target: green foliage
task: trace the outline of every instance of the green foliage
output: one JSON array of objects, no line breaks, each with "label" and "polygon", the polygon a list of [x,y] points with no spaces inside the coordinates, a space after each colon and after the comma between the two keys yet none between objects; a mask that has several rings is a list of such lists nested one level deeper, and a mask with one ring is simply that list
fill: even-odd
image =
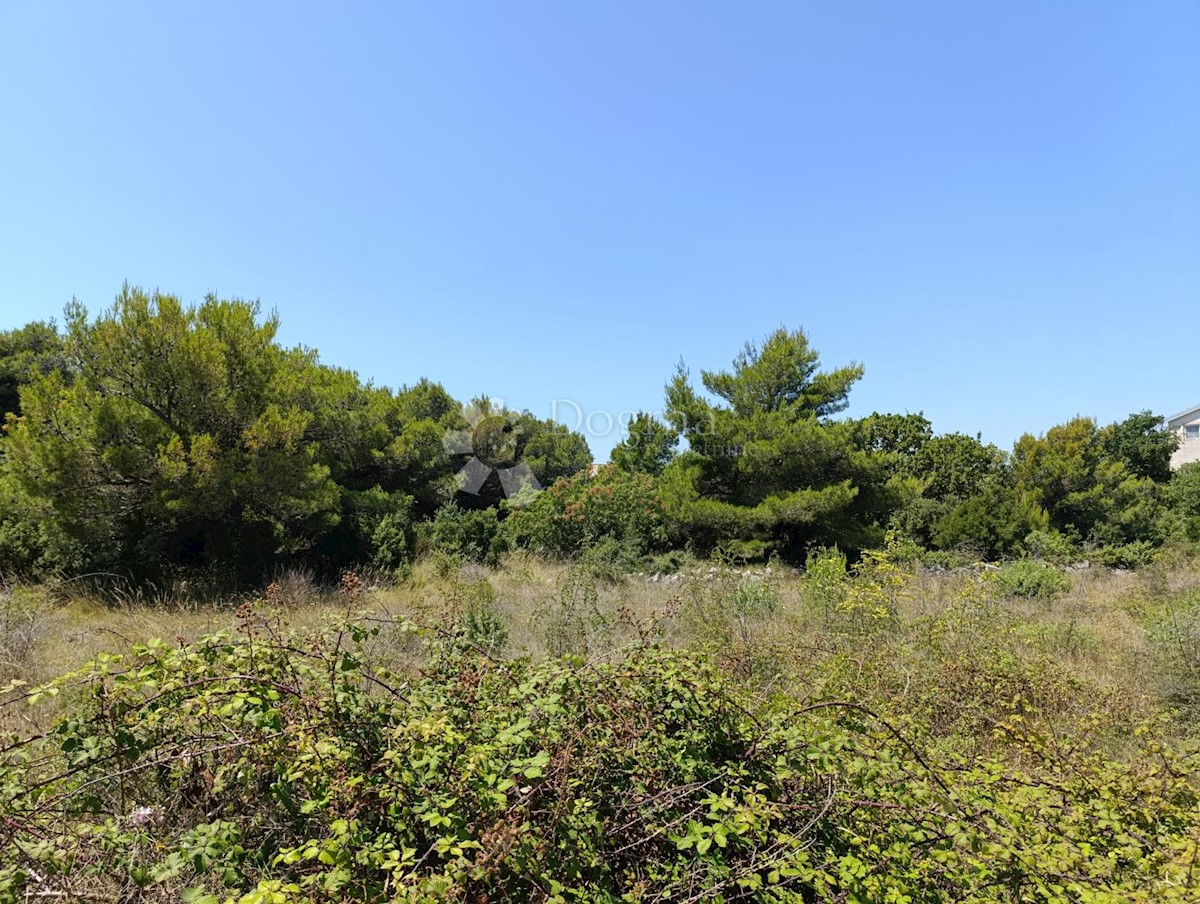
[{"label": "green foliage", "polygon": [[937,549],[963,551],[976,558],[993,559],[1013,554],[1026,534],[1046,528],[1047,518],[1033,494],[1016,486],[1003,452],[994,445],[986,445],[976,437],[954,433],[930,437],[903,461],[899,473],[917,484],[918,492],[893,518],[893,525],[926,545]]},{"label": "green foliage", "polygon": [[825,420],[845,407],[850,387],[861,377],[862,367],[855,365],[830,372],[817,371],[818,357],[803,332],[780,329],[768,336],[761,347],[749,343],[737,357],[730,372],[702,372],[703,387],[727,404],[713,404],[695,390],[682,366],[667,388],[667,420],[687,438],[690,448],[663,471],[661,492],[678,539],[704,554],[730,541],[757,542],[762,548],[796,560],[812,545],[836,543],[858,550],[879,540],[881,524],[896,503],[887,481],[887,461],[878,453],[864,449],[857,424]]},{"label": "green foliage", "polygon": [[463,509],[452,502],[440,508],[431,523],[429,533],[434,549],[476,563],[495,564],[507,547],[505,536],[501,532],[498,512],[493,508],[477,509]]},{"label": "green foliage", "polygon": [[[47,732],[8,743],[0,768],[0,902],[38,896],[238,902],[630,901],[710,899],[773,902],[837,901],[1180,902],[1195,900],[1200,884],[1193,868],[1199,827],[1193,758],[1159,742],[1152,724],[1138,728],[1139,754],[1116,762],[1088,743],[1047,733],[1020,691],[997,700],[991,733],[1014,757],[931,755],[864,705],[835,699],[799,703],[742,689],[703,656],[637,644],[609,662],[495,660],[458,635],[432,635],[407,622],[346,623],[313,636],[284,632],[247,610],[237,637],[219,633],[180,647],[153,641],[35,689],[7,707],[70,699]],[[372,652],[423,635],[427,646],[420,668],[395,676]],[[994,692],[1007,667],[980,660],[975,688],[945,684],[947,692]]]},{"label": "green foliage", "polygon": [[820,608],[827,622],[832,622],[834,614],[840,607],[845,596],[850,576],[846,557],[837,547],[813,549],[808,555],[804,573],[804,589],[807,597]]},{"label": "green foliage", "polygon": [[647,474],[622,470],[614,466],[599,467],[594,475],[585,472],[560,480],[534,498],[529,505],[512,510],[504,525],[516,544],[542,552],[560,555],[574,554],[604,541],[612,541],[624,549],[632,561],[664,547],[666,539],[663,507],[658,497],[654,479]]},{"label": "green foliage", "polygon": [[952,433],[932,437],[915,451],[907,472],[918,477],[924,482],[924,495],[935,500],[964,500],[985,492],[988,486],[1005,475],[1005,455],[996,445],[984,444],[979,438],[957,433]]},{"label": "green foliage", "polygon": [[847,567],[846,557],[836,548],[815,550],[808,556],[804,578],[804,590],[808,603],[820,611],[825,628],[831,631],[861,637],[883,630],[894,621],[896,604],[899,598],[907,593],[911,578],[910,562],[902,561],[911,555],[911,550],[898,535],[890,533],[885,549],[864,552],[860,561],[851,568]]},{"label": "green foliage", "polygon": [[1030,533],[1023,542],[1023,549],[1031,558],[1048,562],[1061,566],[1079,561],[1082,557],[1081,549],[1070,538],[1054,530],[1038,530]]},{"label": "green foliage", "polygon": [[82,544],[67,535],[52,517],[52,511],[48,505],[30,497],[9,470],[0,461],[0,580],[10,580],[20,577],[41,577],[49,574],[77,572],[85,565],[87,556]]},{"label": "green foliage", "polygon": [[21,389],[23,415],[6,444],[11,472],[26,495],[45,504],[56,529],[87,549],[90,567],[118,567],[142,574],[166,561],[214,555],[239,564],[254,556],[308,548],[317,533],[336,518],[336,489],[306,432],[315,416],[296,394],[316,364],[310,355],[280,350],[274,343],[277,320],[258,321],[258,306],[209,298],[197,308],[185,308],[175,297],[125,288],[112,308],[92,323],[80,305],[68,307],[67,352],[76,380],[69,385],[59,370],[41,377]]},{"label": "green foliage", "polygon": [[[20,388],[21,397],[4,405],[14,412],[0,465],[0,494],[7,504],[0,514],[0,549],[7,572],[106,570],[155,581],[182,568],[224,574],[228,582],[257,579],[279,564],[303,554],[327,574],[357,563],[396,569],[411,558],[415,521],[432,516],[453,493],[451,478],[458,466],[445,449],[446,432],[463,426],[461,406],[440,386],[425,379],[396,393],[364,384],[350,371],[320,365],[314,352],[278,346],[276,316],[261,317],[258,304],[210,297],[190,308],[173,296],[125,287],[111,308],[92,320],[78,302],[68,307],[65,340],[44,323],[0,335],[0,395]],[[519,455],[544,482],[579,471],[591,461],[583,437],[525,413],[518,416]],[[496,550],[470,549],[467,554],[494,558]]]},{"label": "green foliage", "polygon": [[743,619],[763,618],[774,615],[779,608],[780,600],[778,591],[767,581],[762,579],[751,579],[738,582],[734,588],[732,600],[732,610],[737,617]]},{"label": "green foliage", "polygon": [[[278,345],[278,318],[253,303],[210,296],[190,307],[172,295],[125,286],[111,307],[93,319],[77,301],[67,307],[64,330],[43,321],[0,333],[0,413],[9,411],[0,448],[0,571],[4,576],[99,573],[156,584],[203,577],[212,586],[242,586],[302,560],[323,578],[360,564],[391,571],[408,567],[421,538],[448,559],[494,562],[510,541],[557,555],[585,555],[615,573],[669,547],[695,555],[735,555],[742,563],[780,557],[796,564],[813,548],[834,545],[855,555],[879,546],[889,528],[926,547],[972,558],[1001,559],[1028,551],[1063,561],[1076,554],[1045,539],[1064,537],[1095,560],[1125,567],[1144,566],[1164,541],[1200,543],[1200,468],[1168,471],[1176,439],[1149,410],[1103,428],[1082,417],[1018,441],[1011,457],[974,436],[935,434],[923,414],[874,413],[860,420],[835,420],[864,370],[858,363],[825,372],[804,331],[781,328],[742,349],[728,371],[702,371],[697,389],[682,364],[666,389],[666,425],[643,412],[630,419],[628,437],[613,450],[613,467],[588,478],[591,455],[584,438],[560,425],[477,398],[468,412],[440,385],[425,379],[395,392],[365,383],[352,371],[323,365],[313,350]],[[456,476],[467,455],[448,452],[447,434],[470,429],[474,450],[494,470],[478,494],[456,493]],[[549,492],[508,499],[497,468],[525,465]]]},{"label": "green foliage", "polygon": [[685,550],[676,550],[672,549],[649,557],[644,564],[646,572],[652,574],[673,574],[681,571],[687,567],[696,565],[697,561],[694,556]]},{"label": "green foliage", "polygon": [[1103,429],[1101,438],[1106,456],[1123,464],[1130,473],[1137,477],[1149,479],[1159,483],[1167,483],[1171,478],[1170,460],[1178,445],[1178,438],[1173,431],[1167,428],[1162,417],[1147,410],[1130,415],[1126,420]]},{"label": "green foliage", "polygon": [[678,444],[679,434],[647,413],[641,412],[629,419],[627,437],[616,445],[611,454],[611,461],[618,469],[633,473],[644,473],[654,476],[660,475],[674,455]]},{"label": "green foliage", "polygon": [[433,513],[448,495],[451,463],[441,440],[459,414],[459,405],[438,385],[425,380],[396,394],[362,384],[353,372],[320,365],[314,352],[278,346],[276,316],[261,318],[258,304],[210,297],[190,308],[173,296],[125,287],[111,308],[92,320],[77,302],[68,307],[65,344],[52,345],[53,331],[36,324],[4,338],[32,347],[45,338],[33,365],[24,353],[3,359],[11,371],[22,360],[21,417],[9,420],[5,459],[0,466],[0,495],[15,503],[0,516],[0,548],[14,567],[29,570],[111,570],[154,580],[179,567],[226,573],[228,581],[258,578],[282,561],[302,553],[330,572],[355,562],[393,568],[410,556],[412,519]]},{"label": "green foliage", "polygon": [[1090,552],[1091,559],[1100,564],[1115,568],[1133,570],[1153,564],[1159,553],[1159,546],[1153,542],[1143,540],[1121,545],[1101,547]]},{"label": "green foliage", "polygon": [[462,631],[465,640],[479,650],[490,656],[500,656],[508,643],[508,632],[503,619],[496,605],[495,589],[485,577],[473,580],[454,580],[449,597],[453,608],[461,611]]},{"label": "green foliage", "polygon": [[[485,396],[479,396],[447,423],[461,448],[454,459],[456,470],[469,462],[487,469],[482,485],[458,486],[463,492],[455,498],[462,504],[472,506],[523,503],[538,487],[552,484],[557,479],[584,471],[591,464],[591,454],[583,436],[551,421],[538,419],[528,412],[513,411]],[[505,483],[505,474],[510,478],[516,478],[521,488]]]},{"label": "green foliage", "polygon": [[996,572],[995,579],[1000,589],[1009,596],[1031,598],[1052,599],[1065,593],[1071,586],[1070,579],[1058,568],[1050,564],[1027,558],[1017,560],[1003,566]]},{"label": "green foliage", "polygon": [[517,459],[529,467],[542,486],[549,486],[561,478],[572,476],[586,471],[592,461],[591,453],[584,436],[550,420],[541,420],[526,412],[519,414],[518,425],[520,429],[517,448]]},{"label": "green foliage", "polygon": [[859,422],[863,443],[866,448],[892,456],[894,470],[904,469],[907,465],[933,437],[932,426],[923,413],[911,414],[884,414],[874,412]]},{"label": "green foliage", "polygon": [[[819,354],[810,347],[804,330],[791,331],[781,327],[766,337],[762,345],[748,341],[734,360],[732,372],[702,372],[702,381],[707,390],[724,400],[736,416],[748,418],[763,412],[788,411],[799,417],[826,417],[847,408],[850,388],[863,376],[863,366],[855,364],[829,372],[819,371]],[[669,413],[671,420],[678,420],[688,407],[677,403],[690,401],[686,384],[677,380],[668,388],[668,400],[677,395]]]},{"label": "green foliage", "polygon": [[492,604],[480,602],[467,609],[464,614],[464,635],[468,641],[492,655],[500,655],[508,643],[508,632],[500,615]]},{"label": "green foliage", "polygon": [[339,520],[315,543],[313,562],[326,565],[326,572],[363,565],[390,571],[403,567],[412,560],[415,548],[415,527],[413,521],[414,499],[399,491],[388,493],[377,485],[365,490],[340,489]]},{"label": "green foliage", "polygon": [[410,559],[413,543],[411,525],[406,517],[396,512],[391,512],[382,516],[375,525],[369,541],[372,551],[370,562],[373,566],[394,570],[400,568]]},{"label": "green foliage", "polygon": [[8,413],[19,416],[22,412],[19,392],[21,387],[55,371],[66,373],[67,361],[63,339],[54,323],[37,321],[13,330],[0,331],[0,425]]},{"label": "green foliage", "polygon": [[1050,429],[1042,438],[1024,434],[1013,449],[1013,468],[1018,487],[1048,511],[1051,527],[1066,533],[1072,533],[1097,546],[1118,545],[1139,541],[1162,541],[1160,492],[1154,480],[1131,469],[1127,461],[1140,470],[1151,467],[1154,457],[1142,447],[1146,442],[1162,451],[1161,438],[1146,434],[1140,426],[1147,416],[1138,415],[1120,425],[1101,431],[1091,419],[1079,417]]},{"label": "green foliage", "polygon": [[1200,461],[1183,465],[1174,475],[1166,491],[1167,500],[1176,523],[1176,532],[1194,542],[1200,541]]},{"label": "green foliage", "polygon": [[931,540],[939,549],[970,550],[977,558],[994,559],[1013,553],[1030,533],[1046,530],[1050,526],[1047,515],[1028,494],[998,478],[982,486],[976,494],[957,501],[946,507],[931,528]]}]

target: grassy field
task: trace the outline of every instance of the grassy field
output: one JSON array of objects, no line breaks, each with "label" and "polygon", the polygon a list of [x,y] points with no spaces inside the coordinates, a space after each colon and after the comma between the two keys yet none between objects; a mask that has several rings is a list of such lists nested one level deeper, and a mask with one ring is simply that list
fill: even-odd
[{"label": "grassy field", "polygon": [[507,657],[583,654],[600,657],[638,638],[639,627],[653,621],[657,635],[670,645],[709,651],[741,679],[787,685],[794,694],[836,690],[864,699],[885,699],[892,708],[922,712],[921,698],[946,692],[938,719],[954,718],[961,707],[986,706],[997,692],[970,699],[974,682],[991,678],[1025,684],[1050,715],[1110,708],[1116,735],[1133,719],[1169,712],[1171,731],[1185,737],[1192,732],[1192,682],[1200,668],[1200,569],[1187,560],[1157,565],[1136,573],[1099,568],[1056,572],[1053,586],[1013,586],[1004,569],[985,567],[933,571],[883,559],[844,576],[805,575],[788,568],[687,565],[674,574],[626,575],[523,556],[510,558],[499,568],[449,562],[422,561],[405,580],[378,582],[365,577],[351,602],[337,587],[322,587],[305,571],[283,572],[264,593],[216,601],[191,599],[185,586],[170,592],[114,593],[103,599],[74,584],[8,587],[0,598],[0,679],[42,683],[105,653],[119,653],[150,638],[182,642],[237,625],[239,609],[246,602],[295,628],[318,626],[329,616],[351,612],[402,616],[432,627],[462,626],[498,641],[495,652]]}]

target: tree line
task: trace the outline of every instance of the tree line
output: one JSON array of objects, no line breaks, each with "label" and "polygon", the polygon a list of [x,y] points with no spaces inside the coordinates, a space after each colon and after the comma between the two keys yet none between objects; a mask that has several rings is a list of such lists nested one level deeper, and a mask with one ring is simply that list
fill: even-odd
[{"label": "tree line", "polygon": [[[195,575],[219,585],[253,581],[292,561],[329,574],[348,567],[402,568],[424,549],[491,561],[514,545],[560,556],[596,550],[628,564],[671,550],[802,562],[813,549],[836,546],[852,555],[897,537],[936,558],[1091,557],[1114,564],[1139,565],[1166,542],[1200,542],[1200,468],[1169,469],[1176,439],[1150,411],[1105,427],[1083,416],[1018,441],[1010,453],[962,433],[937,434],[922,413],[843,417],[862,365],[825,370],[803,330],[782,328],[740,350],[728,371],[701,371],[698,384],[682,364],[666,385],[664,420],[639,413],[607,466],[594,471],[586,440],[562,425],[494,404],[485,395],[464,404],[429,379],[395,390],[364,382],[352,371],[323,364],[314,350],[281,346],[278,317],[252,302],[209,296],[198,304],[128,286],[95,318],[77,301],[66,307],[63,325],[41,321],[0,333],[0,576],[110,573],[145,581]],[[513,491],[516,474],[547,489]]]}]

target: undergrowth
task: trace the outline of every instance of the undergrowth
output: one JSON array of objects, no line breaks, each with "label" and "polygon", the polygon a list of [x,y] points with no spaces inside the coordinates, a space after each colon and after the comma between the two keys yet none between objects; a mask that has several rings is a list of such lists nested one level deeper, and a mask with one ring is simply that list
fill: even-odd
[{"label": "undergrowth", "polygon": [[[664,649],[650,636],[602,662],[560,658],[498,660],[463,631],[430,631],[403,619],[357,618],[314,632],[292,632],[246,607],[237,630],[183,644],[145,643],[123,656],[105,656],[40,688],[10,688],[8,707],[71,702],[44,734],[6,740],[0,771],[0,901],[37,897],[208,902],[373,901],[1045,901],[1190,901],[1200,892],[1193,866],[1200,838],[1193,754],[1163,742],[1153,721],[1140,726],[1138,755],[1117,762],[1089,742],[1086,729],[1067,739],[1046,729],[1034,701],[1003,687],[992,752],[969,757],[926,747],[859,702],[831,699],[804,702],[737,683],[704,654]],[[424,646],[416,667],[397,673],[379,652],[408,646],[415,637]],[[759,610],[770,597],[758,588],[738,595],[736,606]]]},{"label": "undergrowth", "polygon": [[[600,560],[550,567],[523,556],[498,569],[457,559],[422,564],[403,582],[386,589],[347,574],[338,588],[313,589],[301,575],[280,575],[259,602],[241,607],[228,632],[205,628],[230,609],[67,608],[34,588],[13,588],[3,600],[5,677],[17,677],[0,699],[0,849],[0,902],[35,900],[244,902],[423,901],[1122,902],[1200,900],[1196,739],[1200,734],[1200,581],[1191,569],[1158,563],[1139,575],[1074,570],[1069,585],[1051,565],[1030,561],[1007,573],[974,565],[954,572],[923,570],[889,545],[851,567],[836,549],[814,553],[806,573],[726,562],[686,569],[671,584],[615,578]],[[64,666],[73,645],[90,650],[87,665]],[[81,627],[100,621],[111,653]],[[132,642],[154,632],[175,641]]]}]

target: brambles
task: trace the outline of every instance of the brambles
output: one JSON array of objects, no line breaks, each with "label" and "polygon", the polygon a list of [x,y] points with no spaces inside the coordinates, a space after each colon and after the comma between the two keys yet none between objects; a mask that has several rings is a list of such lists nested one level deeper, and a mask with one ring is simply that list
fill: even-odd
[{"label": "brambles", "polygon": [[[757,901],[880,900],[964,901],[1193,900],[1200,882],[1189,870],[1199,828],[1191,759],[1160,743],[1153,723],[1138,729],[1146,752],[1124,763],[1109,759],[1078,734],[1068,742],[1041,729],[1035,708],[1018,693],[1002,702],[991,731],[1018,757],[965,759],[918,747],[888,722],[854,701],[799,702],[747,694],[702,656],[639,643],[607,663],[580,664],[570,659],[494,661],[460,634],[433,634],[405,621],[346,622],[315,634],[289,634],[247,609],[240,635],[216,634],[187,645],[143,644],[124,657],[106,657],[7,706],[66,696],[73,703],[45,735],[10,742],[0,766],[0,902],[36,897],[211,901],[646,901],[703,897]],[[372,656],[382,633],[425,637],[424,665],[400,676]]]}]

